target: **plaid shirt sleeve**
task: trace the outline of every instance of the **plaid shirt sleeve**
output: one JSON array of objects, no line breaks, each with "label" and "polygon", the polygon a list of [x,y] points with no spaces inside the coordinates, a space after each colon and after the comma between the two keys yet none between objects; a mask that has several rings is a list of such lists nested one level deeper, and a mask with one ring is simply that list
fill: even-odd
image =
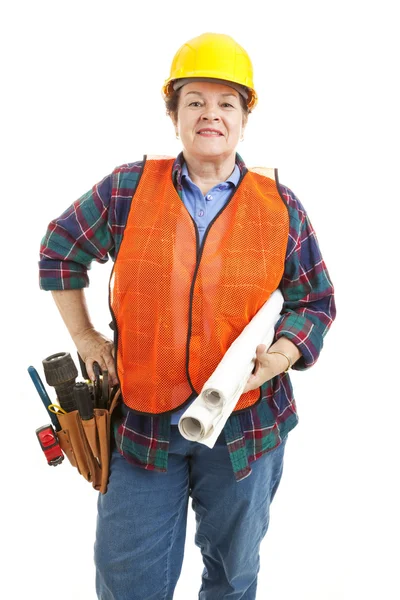
[{"label": "plaid shirt sleeve", "polygon": [[51,222],[41,243],[39,267],[40,271],[40,287],[45,290],[61,290],[85,288],[89,285],[88,271],[93,260],[104,263],[110,258],[114,258],[119,246],[134,190],[138,181],[142,163],[140,161],[119,166],[109,175],[104,178],[76,201],[59,217]]},{"label": "plaid shirt sleeve", "polygon": [[298,348],[303,356],[294,364],[293,369],[298,370],[304,370],[312,366],[317,360],[323,345],[323,339],[334,319],[336,314],[334,298],[334,290],[325,264],[322,258],[315,233],[308,217],[301,203],[291,191],[284,186],[280,185],[281,194],[288,207],[290,220],[290,227],[284,273],[280,286],[284,299],[284,304],[282,316],[276,327],[276,338],[284,336],[291,340]]}]

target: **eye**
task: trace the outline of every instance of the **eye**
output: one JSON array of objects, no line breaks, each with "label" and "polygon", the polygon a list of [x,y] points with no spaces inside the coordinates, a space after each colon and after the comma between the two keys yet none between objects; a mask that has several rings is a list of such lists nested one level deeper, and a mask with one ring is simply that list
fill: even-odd
[{"label": "eye", "polygon": [[201,102],[199,101],[193,101],[189,103],[188,106],[192,106],[197,107],[201,106]]},{"label": "eye", "polygon": [[231,103],[225,102],[223,102],[222,105],[224,107],[230,108],[234,108],[234,107]]}]

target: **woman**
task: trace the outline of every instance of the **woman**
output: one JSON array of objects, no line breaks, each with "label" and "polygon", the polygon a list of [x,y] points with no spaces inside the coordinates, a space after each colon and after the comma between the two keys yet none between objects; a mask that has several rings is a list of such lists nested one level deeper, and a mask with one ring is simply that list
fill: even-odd
[{"label": "woman", "polygon": [[[269,507],[280,481],[286,437],[298,421],[288,369],[304,370],[314,364],[322,348],[323,338],[335,315],[333,289],[308,217],[294,194],[264,172],[249,171],[235,150],[257,101],[250,59],[242,47],[226,34],[203,34],[178,49],[163,89],[167,110],[184,149],[175,159],[148,159],[118,167],[51,224],[41,246],[41,287],[50,290],[91,377],[94,360],[108,370],[113,382],[120,382],[124,402],[114,422],[115,441],[107,493],[99,497],[95,556],[99,599],[136,600],[172,598],[182,565],[188,500],[191,496],[197,524],[195,542],[201,549],[204,567],[199,598],[206,600],[221,598],[253,600],[256,596],[260,544],[268,528]],[[278,286],[286,300],[273,345],[256,347],[256,368],[214,448],[183,439],[177,427],[179,418],[196,396],[234,339]],[[104,263],[110,255],[115,261],[109,292],[115,332],[115,343],[94,330],[82,291],[88,283],[87,269],[93,259]]]}]

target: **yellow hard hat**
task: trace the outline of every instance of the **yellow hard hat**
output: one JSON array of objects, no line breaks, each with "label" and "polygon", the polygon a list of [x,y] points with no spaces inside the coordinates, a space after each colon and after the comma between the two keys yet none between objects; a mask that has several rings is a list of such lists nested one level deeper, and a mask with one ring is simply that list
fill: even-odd
[{"label": "yellow hard hat", "polygon": [[178,79],[195,78],[204,78],[228,81],[244,86],[248,92],[247,104],[249,109],[254,108],[257,102],[257,95],[253,86],[253,67],[247,52],[231,37],[225,34],[205,33],[187,42],[177,51],[172,62],[169,78],[165,82],[162,89],[164,97],[171,96],[173,89],[173,82]]}]

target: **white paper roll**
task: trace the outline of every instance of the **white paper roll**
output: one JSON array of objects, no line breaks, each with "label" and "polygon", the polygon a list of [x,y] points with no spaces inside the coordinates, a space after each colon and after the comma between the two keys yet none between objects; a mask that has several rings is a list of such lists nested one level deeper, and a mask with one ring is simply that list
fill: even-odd
[{"label": "white paper roll", "polygon": [[200,394],[182,415],[179,421],[178,426],[181,435],[191,441],[198,441],[212,448],[241,395],[255,364],[256,347],[263,342],[269,349],[274,337],[274,326],[279,319],[283,304],[283,297],[280,291],[276,290],[231,345],[213,373],[204,385]]}]

